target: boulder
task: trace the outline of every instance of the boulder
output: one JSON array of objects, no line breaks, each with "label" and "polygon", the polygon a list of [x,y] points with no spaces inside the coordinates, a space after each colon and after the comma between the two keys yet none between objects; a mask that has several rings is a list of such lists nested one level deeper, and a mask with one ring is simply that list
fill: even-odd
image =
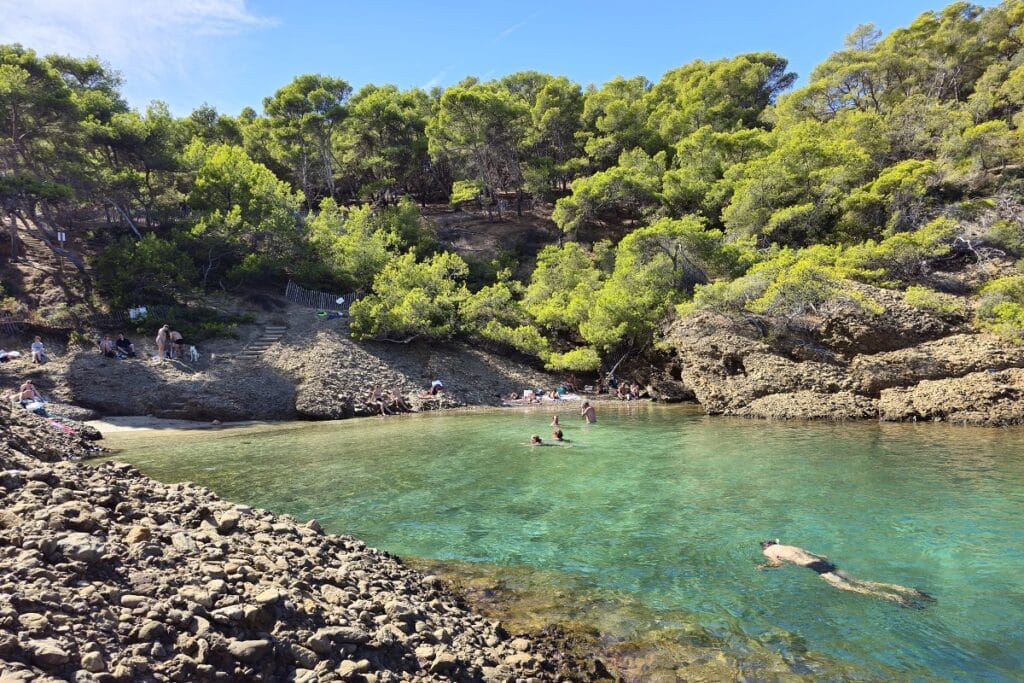
[{"label": "boulder", "polygon": [[958,378],[924,381],[912,387],[887,389],[882,391],[878,402],[881,419],[894,421],[921,420],[938,421],[985,426],[1024,425],[1024,369],[1014,368],[996,372],[977,372]]}]

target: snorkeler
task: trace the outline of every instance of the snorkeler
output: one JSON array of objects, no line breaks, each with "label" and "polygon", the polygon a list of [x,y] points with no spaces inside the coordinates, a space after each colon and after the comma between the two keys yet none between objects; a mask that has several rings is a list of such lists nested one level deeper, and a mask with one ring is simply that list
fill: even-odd
[{"label": "snorkeler", "polygon": [[758,567],[759,569],[779,567],[788,562],[811,569],[819,574],[823,580],[838,589],[878,597],[895,602],[903,607],[923,608],[927,602],[934,602],[935,598],[919,590],[898,585],[865,581],[854,578],[841,571],[823,555],[816,555],[796,546],[782,545],[776,539],[760,541],[762,553],[769,560]]}]

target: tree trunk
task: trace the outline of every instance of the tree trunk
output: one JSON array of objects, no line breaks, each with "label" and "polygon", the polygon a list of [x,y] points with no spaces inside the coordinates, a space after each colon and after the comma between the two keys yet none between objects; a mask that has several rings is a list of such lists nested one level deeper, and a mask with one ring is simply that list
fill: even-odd
[{"label": "tree trunk", "polygon": [[113,206],[128,224],[138,239],[142,239],[142,236],[129,216],[126,211],[121,208],[118,204],[109,198],[104,198],[108,203]]}]

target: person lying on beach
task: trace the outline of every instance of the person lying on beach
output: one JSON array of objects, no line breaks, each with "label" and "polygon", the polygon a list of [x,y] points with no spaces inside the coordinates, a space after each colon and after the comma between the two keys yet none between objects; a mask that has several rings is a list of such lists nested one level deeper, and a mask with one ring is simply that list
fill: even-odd
[{"label": "person lying on beach", "polygon": [[419,397],[424,398],[431,397],[444,392],[444,384],[439,380],[436,379],[431,382],[430,388],[424,391],[419,392]]},{"label": "person lying on beach", "polygon": [[894,584],[863,581],[855,578],[838,569],[825,555],[817,555],[797,546],[783,545],[776,539],[760,541],[762,553],[768,560],[757,568],[761,569],[778,567],[787,562],[813,570],[820,575],[822,579],[837,589],[873,596],[892,601],[903,607],[923,608],[926,603],[936,601],[933,597],[919,590]]}]

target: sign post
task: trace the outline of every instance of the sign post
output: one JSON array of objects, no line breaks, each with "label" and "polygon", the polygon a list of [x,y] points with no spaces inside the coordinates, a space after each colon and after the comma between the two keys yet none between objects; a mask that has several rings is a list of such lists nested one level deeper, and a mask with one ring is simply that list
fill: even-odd
[{"label": "sign post", "polygon": [[[62,230],[57,230],[57,239],[61,249],[63,250],[65,248],[66,236],[66,232]],[[62,277],[63,275],[63,259],[62,254],[58,254],[59,268]]]}]

